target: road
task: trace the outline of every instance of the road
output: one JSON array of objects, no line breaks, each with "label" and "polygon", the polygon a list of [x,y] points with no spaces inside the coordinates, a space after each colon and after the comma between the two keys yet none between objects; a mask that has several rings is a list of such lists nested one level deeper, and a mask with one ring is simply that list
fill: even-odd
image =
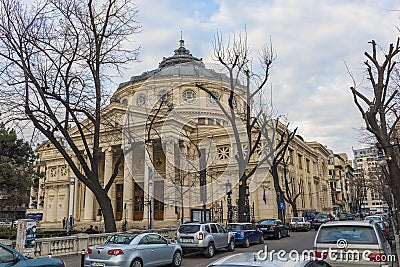
[{"label": "road", "polygon": [[[311,250],[313,247],[313,243],[316,231],[312,230],[308,232],[291,232],[291,236],[287,238],[283,238],[280,240],[275,240],[269,239],[265,240],[264,246],[261,244],[253,245],[248,248],[236,247],[234,253],[247,252],[256,252],[260,250],[264,250],[266,244],[268,251],[275,250],[275,251],[284,250],[287,252],[294,250],[298,251],[300,253],[304,250]],[[230,254],[233,252],[220,251],[215,254],[213,258],[205,258],[202,254],[198,253],[194,253],[190,254],[184,256],[181,267],[203,267],[217,259]],[[71,255],[69,256],[60,257],[65,261],[67,267],[79,267],[81,262],[81,255]]]}]

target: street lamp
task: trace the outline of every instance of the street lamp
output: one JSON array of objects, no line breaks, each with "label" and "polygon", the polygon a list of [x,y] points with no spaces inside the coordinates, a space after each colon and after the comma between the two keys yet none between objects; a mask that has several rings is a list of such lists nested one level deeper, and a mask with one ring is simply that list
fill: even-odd
[{"label": "street lamp", "polygon": [[249,187],[250,186],[246,185],[245,192],[245,215],[244,213],[246,221],[246,222],[250,222],[250,212],[249,197],[250,193],[249,191]]},{"label": "street lamp", "polygon": [[[68,185],[68,217],[66,229],[67,235],[71,235],[73,231],[74,225],[74,211],[75,193],[75,177],[70,177]],[[71,205],[70,200],[71,196],[71,187],[73,187],[72,198],[72,208]]]},{"label": "street lamp", "polygon": [[226,186],[227,202],[227,206],[228,214],[227,219],[228,217],[228,223],[232,223],[233,212],[232,209],[232,202],[231,198],[232,190],[232,185],[228,180],[225,186]]}]

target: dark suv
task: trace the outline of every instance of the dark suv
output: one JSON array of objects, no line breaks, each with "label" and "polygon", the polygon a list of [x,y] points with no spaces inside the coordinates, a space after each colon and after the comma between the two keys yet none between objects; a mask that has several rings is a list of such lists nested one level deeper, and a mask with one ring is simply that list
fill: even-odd
[{"label": "dark suv", "polygon": [[235,238],[233,233],[228,231],[223,227],[217,223],[210,223],[189,223],[180,225],[177,231],[176,236],[176,240],[181,246],[184,253],[191,251],[198,251],[202,252],[205,256],[210,258],[214,256],[216,250],[225,249],[229,251],[234,251],[235,247]]}]

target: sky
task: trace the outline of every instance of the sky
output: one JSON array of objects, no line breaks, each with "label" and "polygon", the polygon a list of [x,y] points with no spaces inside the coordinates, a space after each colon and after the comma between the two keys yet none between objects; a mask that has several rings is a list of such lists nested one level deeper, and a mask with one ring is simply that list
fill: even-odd
[{"label": "sky", "polygon": [[307,141],[317,141],[337,153],[347,152],[349,158],[353,158],[352,148],[363,148],[359,130],[364,125],[359,112],[354,104],[349,87],[353,84],[346,67],[352,72],[357,82],[364,87],[369,85],[365,78],[364,51],[370,51],[369,41],[374,40],[386,50],[390,43],[395,42],[399,33],[396,26],[400,26],[400,2],[385,0],[358,1],[338,0],[206,0],[200,1],[156,0],[136,0],[139,11],[137,19],[142,27],[141,32],[133,36],[130,43],[133,47],[140,46],[139,61],[128,66],[123,75],[115,80],[117,83],[129,80],[131,76],[138,75],[145,71],[157,68],[163,57],[173,56],[173,49],[178,48],[181,31],[186,47],[196,57],[202,58],[206,62],[212,62],[213,42],[216,33],[220,30],[226,39],[229,34],[246,31],[254,62],[258,63],[259,51],[264,44],[271,42],[277,56],[274,62],[268,86],[273,90],[273,104],[278,113],[287,115],[291,130],[298,126],[298,133]]}]

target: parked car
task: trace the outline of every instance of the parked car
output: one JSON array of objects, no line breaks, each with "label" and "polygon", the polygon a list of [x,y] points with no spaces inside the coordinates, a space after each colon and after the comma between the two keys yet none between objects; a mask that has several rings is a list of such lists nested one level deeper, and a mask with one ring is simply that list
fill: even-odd
[{"label": "parked car", "polygon": [[339,221],[344,221],[349,220],[348,217],[348,213],[346,212],[340,212],[339,214],[338,212],[338,217]]},{"label": "parked car", "polygon": [[371,216],[367,216],[363,219],[366,221],[372,221],[379,222],[383,222],[383,220],[381,216],[373,215],[369,215]]},{"label": "parked car", "polygon": [[144,233],[142,234],[119,234],[113,235],[103,244],[92,246],[88,248],[88,252],[85,257],[84,266],[87,267],[100,266],[104,267],[111,266],[127,267],[158,266],[169,264],[176,267],[181,265],[183,252],[181,247],[179,244],[173,243],[156,233]]},{"label": "parked car", "polygon": [[314,220],[312,224],[312,227],[316,230],[320,229],[319,228],[322,224],[327,222],[331,220],[330,219],[328,215],[329,214],[318,214]]},{"label": "parked car", "polygon": [[244,246],[244,247],[248,247],[251,245],[249,244],[260,243],[260,244],[264,243],[264,238],[263,233],[262,231],[257,229],[252,223],[230,223],[226,225],[226,230],[230,232],[234,233],[235,241],[235,245],[240,244]]},{"label": "parked car", "polygon": [[300,267],[331,267],[326,261],[319,259],[308,258],[302,259],[297,260],[289,257],[275,254],[267,254],[268,256],[264,259],[265,256],[257,257],[257,253],[251,252],[241,253],[226,256],[214,261],[206,266],[211,267],[225,267],[254,266],[277,267],[287,267],[291,266]]},{"label": "parked car", "polygon": [[311,223],[304,217],[294,217],[291,219],[290,226],[291,231],[298,231],[302,230],[303,231],[309,231],[311,228]]},{"label": "parked car", "polygon": [[387,239],[389,238],[389,228],[385,222],[381,221],[375,223],[380,227],[380,228]]},{"label": "parked car", "polygon": [[350,213],[346,213],[347,219],[348,220],[355,220],[355,215]]},{"label": "parked car", "polygon": [[[322,225],[317,233],[314,242],[314,249],[317,257],[325,259],[331,266],[389,266],[385,260],[391,253],[391,249],[389,243],[376,223],[367,221],[336,221],[334,222],[328,222]],[[328,251],[333,251],[332,255],[328,255]]]},{"label": "parked car", "polygon": [[304,210],[302,213],[302,217],[305,217],[308,221],[312,222],[319,213],[315,210]]},{"label": "parked car", "polygon": [[177,242],[181,245],[184,253],[191,251],[198,251],[202,252],[205,256],[210,258],[214,256],[216,250],[225,249],[229,251],[234,251],[235,247],[235,237],[234,233],[228,231],[218,223],[188,223],[180,225],[177,230],[176,237]]},{"label": "parked car", "polygon": [[65,267],[64,261],[60,259],[56,258],[37,258],[33,259],[24,256],[15,250],[1,243],[0,244],[0,266],[24,267],[28,266],[45,267]]},{"label": "parked car", "polygon": [[291,236],[290,235],[290,230],[288,225],[283,224],[281,220],[279,219],[265,219],[258,222],[257,227],[262,231],[264,238],[269,238],[269,237],[277,239],[279,239],[284,236],[287,237]]}]

